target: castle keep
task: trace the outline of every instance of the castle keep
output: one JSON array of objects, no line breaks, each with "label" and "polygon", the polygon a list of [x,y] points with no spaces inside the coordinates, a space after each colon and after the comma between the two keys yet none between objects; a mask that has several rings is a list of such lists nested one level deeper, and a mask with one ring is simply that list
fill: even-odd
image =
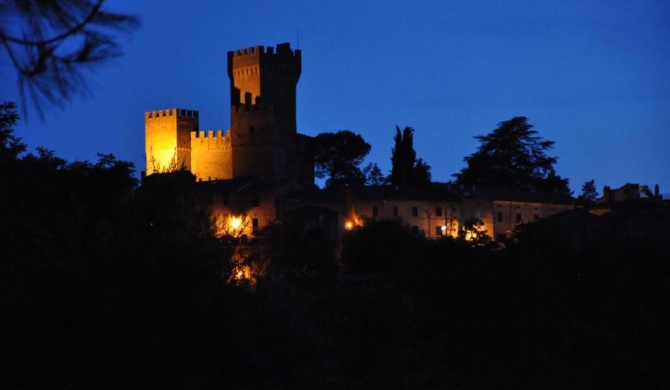
[{"label": "castle keep", "polygon": [[292,50],[289,43],[281,43],[276,48],[260,46],[227,52],[227,69],[230,82],[231,122],[230,131],[204,131],[199,129],[198,111],[175,108],[145,113],[145,138],[146,170],[149,174],[185,168],[195,175],[197,181],[212,181],[251,176],[258,176],[276,183],[291,181],[304,185],[311,185],[314,181],[314,171],[312,151],[312,138],[297,133],[296,108],[296,88],[301,72],[301,50]]}]

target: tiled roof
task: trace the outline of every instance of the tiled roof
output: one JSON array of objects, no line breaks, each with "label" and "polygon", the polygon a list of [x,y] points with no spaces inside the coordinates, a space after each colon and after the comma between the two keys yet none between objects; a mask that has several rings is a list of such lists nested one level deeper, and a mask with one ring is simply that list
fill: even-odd
[{"label": "tiled roof", "polygon": [[318,189],[292,194],[292,197],[299,197],[305,202],[328,203],[343,203],[348,196],[360,201],[387,200],[416,200],[439,201],[458,201],[461,199],[441,186],[432,186],[428,188],[395,187],[389,186],[365,186],[360,187],[341,189]]},{"label": "tiled roof", "polygon": [[449,183],[442,184],[463,198],[474,199],[485,199],[495,201],[508,201],[532,203],[568,204],[574,204],[576,199],[566,193],[537,191],[512,188],[485,186],[467,186]]}]

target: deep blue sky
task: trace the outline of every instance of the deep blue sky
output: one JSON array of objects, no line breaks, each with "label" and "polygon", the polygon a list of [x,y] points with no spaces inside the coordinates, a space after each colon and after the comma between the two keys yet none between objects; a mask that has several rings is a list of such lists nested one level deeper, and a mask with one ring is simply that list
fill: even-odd
[{"label": "deep blue sky", "polygon": [[[114,153],[117,157],[135,162],[139,171],[144,169],[144,111],[176,107],[200,110],[201,129],[229,129],[229,82],[226,72],[226,51],[259,45],[272,46],[285,41],[302,50],[303,72],[298,87],[298,131],[310,135],[347,129],[362,135],[373,147],[368,159],[388,173],[395,126],[414,126],[416,153],[431,165],[434,181],[447,181],[464,166],[463,157],[474,152],[479,144],[472,137],[489,133],[501,121],[525,115],[543,138],[557,142],[549,154],[558,156],[557,173],[568,178],[576,196],[586,180],[595,179],[599,193],[604,185],[617,187],[629,182],[661,186],[661,193],[670,195],[670,0],[569,0],[449,1],[353,0],[337,1],[108,0],[109,9],[132,12],[142,19],[142,27],[124,41],[126,55],[101,67],[90,77],[91,96],[71,102],[64,110],[50,109],[43,123],[34,114],[18,126],[17,134],[32,147],[45,146],[68,160],[95,160],[95,152]],[[0,68],[0,99],[17,100],[15,74],[6,67]]]}]

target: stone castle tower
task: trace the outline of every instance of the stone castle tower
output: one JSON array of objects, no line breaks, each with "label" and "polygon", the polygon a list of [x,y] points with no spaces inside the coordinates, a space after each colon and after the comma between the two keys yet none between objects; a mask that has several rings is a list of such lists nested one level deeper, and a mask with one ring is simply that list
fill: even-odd
[{"label": "stone castle tower", "polygon": [[193,173],[199,181],[221,180],[254,175],[278,182],[294,180],[307,186],[314,183],[314,167],[312,145],[312,138],[297,133],[296,108],[296,88],[301,72],[301,50],[292,50],[289,43],[282,43],[275,48],[260,46],[228,52],[227,64],[230,81],[231,115],[231,126],[229,131],[199,131],[198,112],[193,110],[171,109],[145,113],[145,145],[147,174],[176,169],[184,167]]}]

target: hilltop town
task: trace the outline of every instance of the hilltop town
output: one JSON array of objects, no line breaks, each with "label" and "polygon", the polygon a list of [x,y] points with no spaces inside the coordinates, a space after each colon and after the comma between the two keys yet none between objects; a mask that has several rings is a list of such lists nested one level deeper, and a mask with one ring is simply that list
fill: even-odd
[{"label": "hilltop town", "polygon": [[[98,161],[66,161],[44,147],[32,152],[12,131],[19,119],[15,103],[0,101],[0,300],[2,311],[0,339],[0,388],[102,388],[377,389],[400,388],[434,389],[529,388],[669,388],[668,356],[670,351],[670,206],[655,189],[634,183],[597,192],[592,180],[577,198],[565,190],[565,180],[551,171],[551,157],[539,181],[521,183],[504,168],[485,180],[464,169],[453,183],[431,182],[427,167],[404,142],[406,170],[369,182],[356,173],[356,185],[341,181],[319,189],[315,184],[320,139],[296,132],[295,90],[301,69],[300,52],[282,43],[275,48],[257,47],[228,52],[228,71],[231,81],[231,127],[226,131],[200,129],[198,110],[177,108],[145,112],[146,170],[137,181],[134,165],[111,154],[98,154]],[[515,117],[499,126],[513,125],[528,131],[524,117]],[[411,140],[411,129],[396,129],[397,141]],[[391,154],[396,160],[403,145],[399,143]],[[510,185],[493,185],[501,175]]]},{"label": "hilltop town", "polygon": [[[367,220],[391,220],[402,221],[430,238],[472,236],[472,223],[477,225],[476,234],[485,235],[501,243],[511,236],[518,225],[550,217],[577,208],[581,203],[567,192],[533,187],[478,185],[458,183],[431,183],[422,187],[392,183],[319,190],[314,186],[314,138],[296,132],[296,89],[302,68],[301,51],[292,49],[288,42],[272,47],[257,46],[228,52],[227,58],[230,83],[231,122],[228,131],[199,129],[199,114],[197,110],[176,108],[145,112],[145,127],[146,179],[156,174],[179,170],[189,171],[205,195],[211,215],[219,220],[222,231],[236,231],[247,238],[254,236],[286,215],[307,208],[322,207],[322,212],[334,214],[328,218],[332,226],[321,226],[335,236],[341,236],[342,231],[360,226]],[[618,190],[605,189],[597,209],[610,209],[613,201],[638,200],[645,197],[638,184],[630,184]],[[650,198],[661,200],[657,188]],[[641,234],[655,234],[655,228]]]}]

